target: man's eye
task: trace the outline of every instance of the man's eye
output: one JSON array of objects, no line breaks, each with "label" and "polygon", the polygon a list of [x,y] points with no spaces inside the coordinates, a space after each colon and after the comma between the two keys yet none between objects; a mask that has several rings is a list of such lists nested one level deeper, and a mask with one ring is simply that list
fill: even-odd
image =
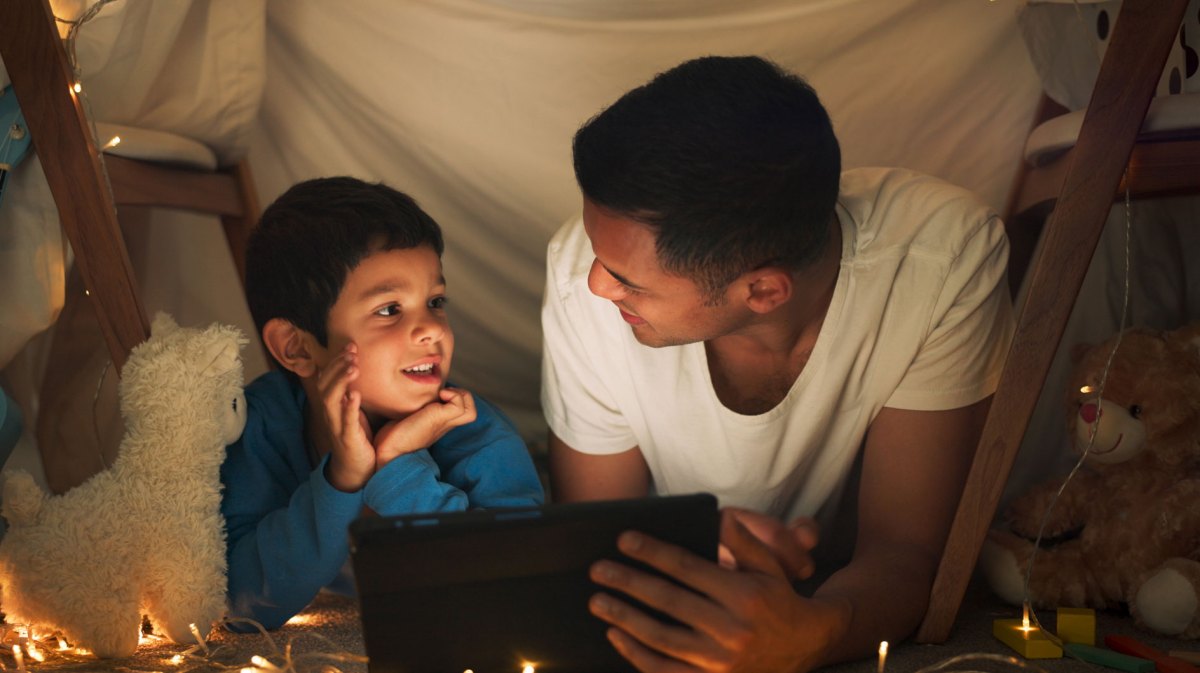
[{"label": "man's eye", "polygon": [[390,304],[375,311],[375,314],[380,316],[387,317],[395,316],[400,314],[400,306],[397,304]]},{"label": "man's eye", "polygon": [[438,296],[433,298],[428,301],[428,306],[433,309],[444,309],[448,302],[448,298],[442,296]]}]

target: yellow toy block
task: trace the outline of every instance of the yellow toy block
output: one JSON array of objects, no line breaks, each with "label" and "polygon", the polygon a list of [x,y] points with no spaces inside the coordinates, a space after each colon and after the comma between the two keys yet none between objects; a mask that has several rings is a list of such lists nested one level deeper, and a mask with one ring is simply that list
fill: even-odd
[{"label": "yellow toy block", "polygon": [[1094,610],[1085,608],[1064,608],[1057,608],[1057,622],[1056,635],[1065,643],[1074,643],[1095,646],[1096,621]]},{"label": "yellow toy block", "polygon": [[1037,627],[1022,628],[1022,619],[998,619],[993,622],[993,635],[1026,659],[1040,659],[1061,658],[1063,653],[1061,647],[1050,640],[1047,634]]}]

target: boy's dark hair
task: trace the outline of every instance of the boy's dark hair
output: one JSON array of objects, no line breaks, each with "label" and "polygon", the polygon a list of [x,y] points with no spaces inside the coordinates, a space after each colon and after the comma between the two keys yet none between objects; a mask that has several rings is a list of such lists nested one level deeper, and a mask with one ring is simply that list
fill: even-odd
[{"label": "boy's dark hair", "polygon": [[666,271],[694,280],[712,301],[741,273],[773,263],[799,270],[814,261],[827,240],[838,191],[841,166],[840,151],[829,117],[812,88],[802,79],[759,57],[704,57],[684,63],[654,77],[650,82],[629,92],[585,124],[573,137],[574,172],[584,196],[596,205],[655,229],[657,257]]},{"label": "boy's dark hair", "polygon": [[267,207],[249,238],[246,255],[246,292],[250,311],[260,336],[267,321],[279,317],[312,334],[322,346],[327,346],[327,317],[343,286],[348,273],[368,255],[378,251],[429,246],[440,256],[444,248],[440,226],[409,196],[382,184],[373,184],[349,177],[331,177],[310,180],[294,185]]}]

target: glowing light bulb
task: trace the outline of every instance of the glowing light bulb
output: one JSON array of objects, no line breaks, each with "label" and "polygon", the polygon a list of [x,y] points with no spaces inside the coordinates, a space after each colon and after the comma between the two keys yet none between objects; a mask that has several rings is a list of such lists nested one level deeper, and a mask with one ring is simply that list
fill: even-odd
[{"label": "glowing light bulb", "polygon": [[173,655],[169,661],[172,665],[178,665],[183,662],[184,658],[181,654]]},{"label": "glowing light bulb", "polygon": [[204,638],[195,624],[191,623],[188,627],[206,656],[212,655]]},{"label": "glowing light bulb", "polygon": [[25,645],[25,648],[28,653],[30,658],[40,663],[45,661],[45,656],[31,641]]},{"label": "glowing light bulb", "polygon": [[105,149],[117,146],[122,142],[120,136],[114,136],[106,143],[104,147]]},{"label": "glowing light bulb", "polygon": [[535,673],[535,666],[530,663],[523,663],[522,673]]},{"label": "glowing light bulb", "polygon": [[81,93],[82,89],[81,83],[77,82],[76,83],[75,82],[71,88],[71,89],[75,94]]},{"label": "glowing light bulb", "polygon": [[1029,616],[1029,608],[1028,604],[1024,604],[1023,609],[1022,624],[1020,628],[1022,631],[1027,632],[1034,630],[1034,627],[1031,626]]},{"label": "glowing light bulb", "polygon": [[1088,394],[1092,393],[1094,389],[1089,385],[1085,385],[1080,388],[1080,393],[1084,394]]},{"label": "glowing light bulb", "polygon": [[888,650],[888,641],[881,641],[878,650],[878,665],[877,669],[878,673],[883,673]]},{"label": "glowing light bulb", "polygon": [[61,652],[69,649],[69,644],[61,637],[57,637],[58,644],[58,648]]}]

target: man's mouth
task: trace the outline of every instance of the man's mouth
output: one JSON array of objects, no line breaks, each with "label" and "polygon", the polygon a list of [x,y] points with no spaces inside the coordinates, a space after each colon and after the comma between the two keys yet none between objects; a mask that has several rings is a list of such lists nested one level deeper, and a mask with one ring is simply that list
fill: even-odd
[{"label": "man's mouth", "polygon": [[632,325],[639,325],[647,323],[644,319],[629,313],[618,307],[619,312],[622,318],[628,323]]}]

